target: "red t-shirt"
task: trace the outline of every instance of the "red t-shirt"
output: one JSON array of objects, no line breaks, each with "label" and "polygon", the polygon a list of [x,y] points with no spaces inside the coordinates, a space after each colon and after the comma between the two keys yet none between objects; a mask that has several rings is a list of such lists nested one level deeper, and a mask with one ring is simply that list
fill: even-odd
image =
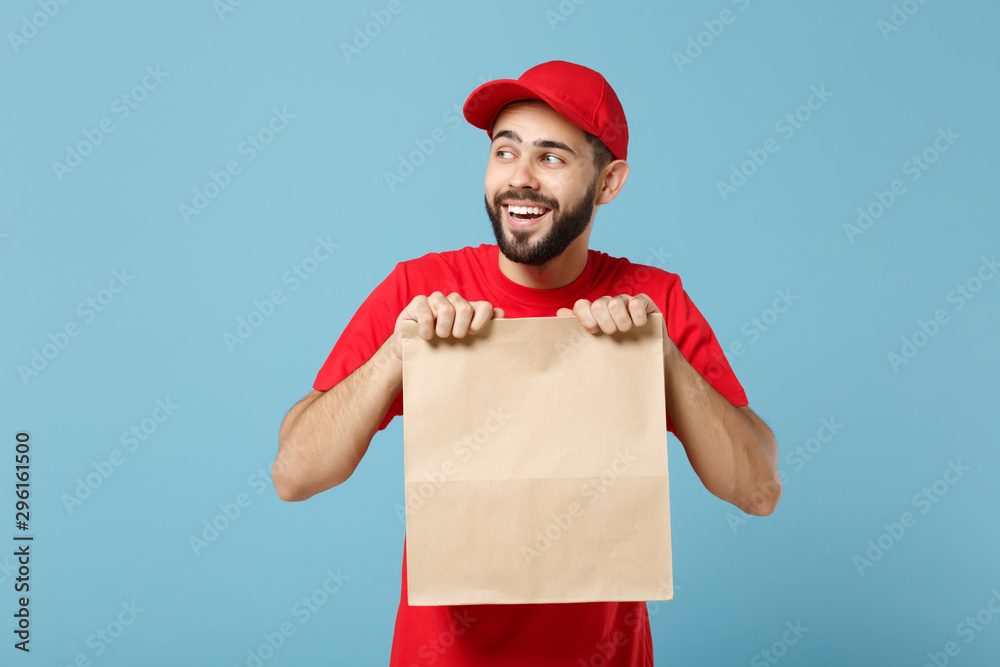
[{"label": "red t-shirt", "polygon": [[[567,286],[548,290],[532,289],[513,282],[499,270],[497,245],[482,245],[449,252],[433,253],[398,264],[389,276],[370,294],[346,327],[312,386],[326,392],[371,358],[393,332],[398,315],[415,296],[455,292],[469,301],[486,301],[504,310],[507,318],[555,316],[559,307],[571,308],[580,297],[592,301],[603,296],[646,293],[664,315],[668,335],[692,366],[718,391],[734,405],[747,405],[747,398],[710,327],[684,291],[677,275],[590,249],[584,272]],[[557,666],[652,667],[652,643],[645,601],[559,604],[410,607],[407,600],[406,559],[404,539],[401,596],[392,647],[391,667],[432,664],[450,667],[481,667],[486,665]],[[378,429],[384,429],[394,416],[403,414],[403,392],[399,392]],[[667,428],[674,431],[668,414]]]}]

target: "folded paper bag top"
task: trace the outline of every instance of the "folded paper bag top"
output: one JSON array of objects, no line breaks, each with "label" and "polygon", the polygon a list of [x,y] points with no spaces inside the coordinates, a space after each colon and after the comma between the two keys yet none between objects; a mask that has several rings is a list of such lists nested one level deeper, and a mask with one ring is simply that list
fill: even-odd
[{"label": "folded paper bag top", "polygon": [[661,314],[651,314],[646,325],[612,335],[588,333],[575,317],[493,319],[479,333],[462,338],[421,340],[415,322],[405,322],[403,331],[404,458],[406,507],[408,600],[411,605],[489,604],[656,600],[672,599],[672,584]]}]

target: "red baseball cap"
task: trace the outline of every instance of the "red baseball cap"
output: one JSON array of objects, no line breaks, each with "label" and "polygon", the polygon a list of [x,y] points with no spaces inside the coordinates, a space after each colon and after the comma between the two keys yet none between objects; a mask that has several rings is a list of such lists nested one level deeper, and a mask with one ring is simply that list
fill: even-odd
[{"label": "red baseball cap", "polygon": [[623,109],[617,95],[601,74],[584,66],[564,61],[550,61],[529,69],[517,80],[503,79],[485,83],[474,90],[465,102],[463,111],[466,119],[474,126],[486,130],[492,140],[492,127],[499,112],[506,105],[517,100],[541,100],[549,105],[565,118],[581,129],[599,138],[617,159],[626,159],[628,139],[627,123]]}]

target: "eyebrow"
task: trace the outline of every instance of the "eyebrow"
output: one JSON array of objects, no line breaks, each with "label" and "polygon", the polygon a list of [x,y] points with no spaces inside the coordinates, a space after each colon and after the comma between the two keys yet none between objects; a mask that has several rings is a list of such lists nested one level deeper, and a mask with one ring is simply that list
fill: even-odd
[{"label": "eyebrow", "polygon": [[[563,150],[577,157],[578,153],[564,143],[552,140],[535,140],[532,145],[541,148],[553,148]],[[517,143],[523,143],[522,138],[515,132],[511,130],[501,130],[494,135],[493,142],[501,138],[507,138]]]}]

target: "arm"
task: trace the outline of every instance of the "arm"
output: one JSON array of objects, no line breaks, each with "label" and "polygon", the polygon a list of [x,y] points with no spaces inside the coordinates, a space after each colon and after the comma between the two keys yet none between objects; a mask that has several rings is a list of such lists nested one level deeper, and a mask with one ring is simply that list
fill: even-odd
[{"label": "arm", "polygon": [[503,311],[483,301],[469,302],[454,292],[446,298],[438,291],[429,296],[417,295],[398,316],[393,333],[367,362],[326,392],[313,390],[291,409],[284,419],[279,432],[279,451],[272,469],[272,479],[279,497],[287,501],[304,500],[347,480],[359,464],[379,426],[402,387],[402,321],[417,321],[422,339],[431,340],[434,336],[459,338],[479,332],[491,317],[503,317]]},{"label": "arm", "polygon": [[672,419],[675,432],[683,445],[693,468],[708,490],[718,497],[735,505],[748,514],[765,516],[773,512],[781,495],[781,485],[777,473],[778,449],[773,433],[748,406],[737,407],[732,404],[701,377],[664,333],[664,368],[666,408]]},{"label": "arm", "polygon": [[[693,468],[708,490],[718,497],[735,505],[749,514],[767,515],[774,511],[781,494],[781,485],[777,472],[778,451],[775,439],[769,428],[747,407],[736,407],[714,389],[687,361],[667,334],[664,321],[663,341],[664,357],[665,406]],[[660,312],[655,303],[646,294],[603,297],[593,302],[579,300],[572,309],[559,309],[557,316],[576,315],[584,327],[592,333],[624,331],[646,324],[648,313]]]},{"label": "arm", "polygon": [[303,500],[343,482],[353,474],[390,406],[402,387],[402,366],[390,358],[392,337],[383,344],[372,358],[327,392],[312,390],[287,413],[279,432],[279,451],[272,469],[272,479],[279,497],[287,501]]}]

